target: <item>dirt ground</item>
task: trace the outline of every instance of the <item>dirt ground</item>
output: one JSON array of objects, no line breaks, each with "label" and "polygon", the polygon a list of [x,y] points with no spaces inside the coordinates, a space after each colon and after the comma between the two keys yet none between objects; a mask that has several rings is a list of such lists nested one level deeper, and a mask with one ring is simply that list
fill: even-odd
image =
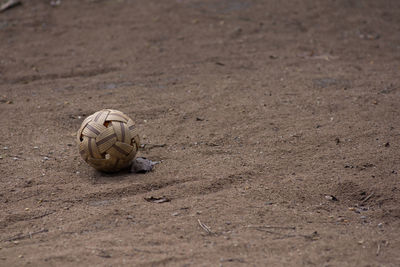
[{"label": "dirt ground", "polygon": [[[352,0],[313,1],[309,0],[114,0],[65,0],[55,7],[48,1],[35,0],[0,13],[0,266],[400,266],[400,1]],[[80,159],[74,135],[85,117],[103,108],[122,110],[135,121],[143,146],[138,156],[162,161],[152,173],[132,174],[126,171],[113,175],[97,172]],[[171,202],[161,203],[147,202],[144,197],[167,197]],[[210,234],[200,226],[199,221],[210,228]]]}]

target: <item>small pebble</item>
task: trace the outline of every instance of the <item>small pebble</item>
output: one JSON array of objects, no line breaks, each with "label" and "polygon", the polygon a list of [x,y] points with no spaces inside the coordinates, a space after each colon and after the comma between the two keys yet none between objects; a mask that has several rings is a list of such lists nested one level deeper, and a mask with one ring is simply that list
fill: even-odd
[{"label": "small pebble", "polygon": [[338,200],[335,196],[331,195],[325,195],[325,198],[328,200],[334,201],[338,201]]},{"label": "small pebble", "polygon": [[2,148],[4,149],[2,150],[6,150],[10,149],[6,146]]},{"label": "small pebble", "polygon": [[154,162],[148,159],[139,157],[141,158],[136,158],[132,163],[131,170],[129,170],[133,173],[145,173],[153,170],[154,166],[155,165],[161,162]]},{"label": "small pebble", "polygon": [[33,149],[38,149],[39,147],[38,146],[34,146]]},{"label": "small pebble", "polygon": [[176,212],[172,213],[172,216],[178,216],[179,214],[179,212]]}]

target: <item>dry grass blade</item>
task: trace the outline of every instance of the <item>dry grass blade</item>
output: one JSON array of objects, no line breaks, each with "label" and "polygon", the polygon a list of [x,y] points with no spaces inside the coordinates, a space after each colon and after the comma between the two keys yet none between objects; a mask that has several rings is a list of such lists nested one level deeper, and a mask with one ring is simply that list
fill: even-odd
[{"label": "dry grass blade", "polygon": [[209,234],[212,234],[212,232],[210,228],[206,225],[204,224],[198,219],[198,222],[201,228]]},{"label": "dry grass blade", "polygon": [[23,239],[28,238],[32,238],[32,236],[40,233],[48,232],[48,229],[44,229],[34,232],[29,232],[29,233],[24,235],[20,234],[17,235],[3,240],[3,242],[12,241],[20,240]]},{"label": "dry grass blade", "polygon": [[144,151],[148,150],[151,150],[155,148],[162,148],[167,146],[167,144],[163,143],[165,144],[144,144],[139,148],[142,148],[140,149]]},{"label": "dry grass blade", "polygon": [[156,197],[150,196],[152,197],[145,197],[144,199],[149,202],[156,203],[161,203],[170,202],[171,200],[165,197]]},{"label": "dry grass blade", "polygon": [[43,214],[38,215],[31,218],[30,219],[30,220],[39,219],[52,214],[56,212],[57,211],[53,210],[48,212],[47,212]]},{"label": "dry grass blade", "polygon": [[374,194],[374,192],[371,193],[371,194],[366,197],[364,197],[366,198],[362,200],[360,204],[363,204],[369,200]]},{"label": "dry grass blade", "polygon": [[7,1],[6,1],[2,3],[1,2],[0,8],[0,12],[2,12],[8,9],[16,6],[22,4],[20,0],[9,0]]},{"label": "dry grass blade", "polygon": [[297,227],[289,226],[274,226],[262,225],[256,226],[258,225],[249,225],[246,227],[250,228],[254,228],[269,229],[284,229],[295,230],[296,228]]}]

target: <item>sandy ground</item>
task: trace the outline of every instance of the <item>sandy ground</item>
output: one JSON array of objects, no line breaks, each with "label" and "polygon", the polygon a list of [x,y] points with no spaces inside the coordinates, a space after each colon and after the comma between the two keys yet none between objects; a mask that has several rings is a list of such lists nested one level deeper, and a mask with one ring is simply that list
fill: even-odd
[{"label": "sandy ground", "polygon": [[[35,0],[0,13],[0,266],[360,266],[400,266],[400,1],[352,0],[321,1],[301,0],[200,0],[138,1],[63,0],[59,6],[51,6],[49,1]],[[80,158],[75,141],[75,133],[85,117],[105,107],[123,111],[135,121],[143,146],[138,155],[163,162],[152,172],[145,174],[120,173],[111,175],[95,171]],[[171,202],[150,203],[144,197],[167,197]],[[199,225],[199,221],[210,228],[209,233]]]}]

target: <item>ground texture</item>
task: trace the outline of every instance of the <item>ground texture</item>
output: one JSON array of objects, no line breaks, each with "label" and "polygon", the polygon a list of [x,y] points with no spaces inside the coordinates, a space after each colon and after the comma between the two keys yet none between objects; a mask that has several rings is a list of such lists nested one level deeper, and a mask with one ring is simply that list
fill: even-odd
[{"label": "ground texture", "polygon": [[[222,0],[128,1],[71,0],[52,7],[48,1],[27,1],[0,14],[0,266],[164,266],[400,266],[400,1]],[[135,121],[143,146],[137,155],[161,162],[153,172],[145,174],[120,173],[109,175],[96,172],[80,158],[75,141],[75,133],[85,117],[102,108],[119,109]],[[145,201],[150,197],[166,197],[171,202],[157,203]]]}]

